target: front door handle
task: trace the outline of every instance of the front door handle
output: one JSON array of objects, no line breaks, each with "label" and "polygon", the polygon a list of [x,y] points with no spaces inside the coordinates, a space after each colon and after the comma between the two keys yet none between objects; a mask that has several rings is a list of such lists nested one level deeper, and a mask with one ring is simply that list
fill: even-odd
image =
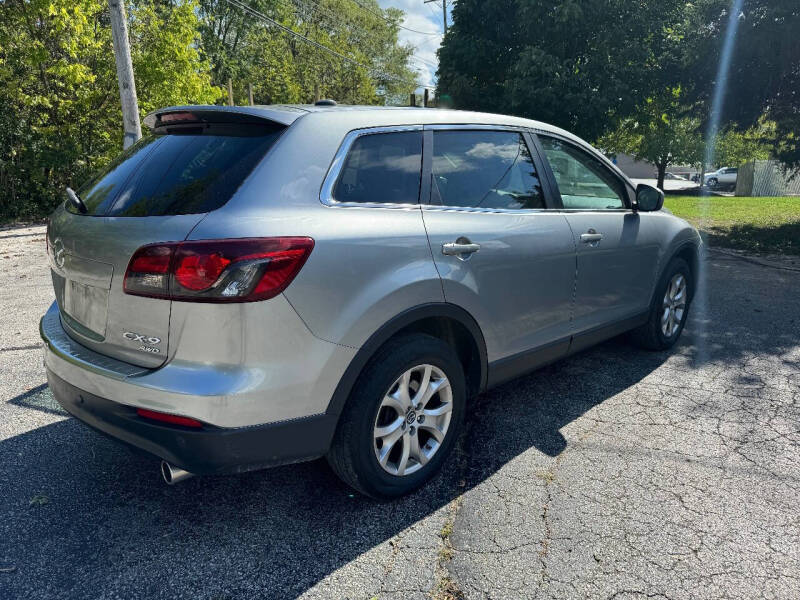
[{"label": "front door handle", "polygon": [[587,233],[581,234],[580,238],[582,243],[588,243],[590,244],[599,242],[603,237],[602,233],[598,233],[593,229],[589,229]]},{"label": "front door handle", "polygon": [[470,257],[474,253],[480,250],[480,244],[470,242],[467,238],[462,237],[454,242],[446,243],[442,244],[442,254],[450,256],[455,256],[463,260]]}]

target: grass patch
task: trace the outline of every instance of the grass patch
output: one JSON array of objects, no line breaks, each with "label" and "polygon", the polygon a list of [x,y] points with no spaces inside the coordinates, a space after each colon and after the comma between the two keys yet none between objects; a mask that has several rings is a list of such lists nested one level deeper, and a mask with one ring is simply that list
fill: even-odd
[{"label": "grass patch", "polygon": [[665,206],[676,215],[686,219],[699,229],[709,245],[739,249],[751,252],[791,254],[800,256],[800,197],[727,197],[667,196]]}]

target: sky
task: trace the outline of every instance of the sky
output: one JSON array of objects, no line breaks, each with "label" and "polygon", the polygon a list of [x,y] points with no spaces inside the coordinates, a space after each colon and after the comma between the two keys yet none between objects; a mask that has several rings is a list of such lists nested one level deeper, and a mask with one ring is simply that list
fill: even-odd
[{"label": "sky", "polygon": [[[441,4],[439,1],[426,4],[421,0],[378,0],[379,5],[384,9],[394,7],[404,11],[405,17],[402,26],[422,32],[438,33],[439,35],[426,35],[402,29],[399,30],[399,38],[401,42],[410,44],[416,48],[415,57],[412,61],[412,66],[419,71],[418,81],[421,85],[433,88],[436,82],[435,74],[438,64],[436,52],[441,42],[441,34],[443,29]],[[450,23],[450,14],[447,21]]]}]

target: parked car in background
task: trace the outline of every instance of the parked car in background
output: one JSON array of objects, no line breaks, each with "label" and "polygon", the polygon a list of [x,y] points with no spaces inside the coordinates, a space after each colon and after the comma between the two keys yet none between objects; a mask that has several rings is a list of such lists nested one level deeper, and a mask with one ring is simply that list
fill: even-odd
[{"label": "parked car in background", "polygon": [[704,182],[706,186],[713,189],[735,187],[737,179],[738,168],[732,167],[724,167],[713,172],[704,174]]},{"label": "parked car in background", "polygon": [[324,106],[194,107],[165,108],[144,119],[151,132],[75,193],[49,218],[47,246],[56,300],[40,322],[48,380],[55,397],[68,412],[97,429],[163,459],[161,471],[169,484],[194,474],[233,473],[326,456],[336,473],[354,488],[374,497],[397,497],[423,484],[443,465],[462,430],[470,399],[484,390],[626,331],[645,349],[666,350],[675,344],[682,332],[695,288],[700,238],[695,228],[662,209],[664,193],[646,184],[635,185],[589,144],[562,129],[520,118],[446,110]]}]

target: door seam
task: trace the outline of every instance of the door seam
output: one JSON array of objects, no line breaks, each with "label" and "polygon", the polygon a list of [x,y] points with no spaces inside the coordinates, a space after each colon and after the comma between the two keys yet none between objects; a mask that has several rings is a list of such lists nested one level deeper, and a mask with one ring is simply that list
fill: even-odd
[{"label": "door seam", "polygon": [[[573,281],[573,292],[570,310],[570,317],[569,321],[570,325],[570,329],[572,329],[574,325],[574,317],[577,299],[577,286],[579,273],[578,264],[578,249],[574,231],[569,221],[564,213],[562,211],[561,215],[568,227],[570,231],[573,243],[575,266],[575,275]],[[571,332],[570,337],[570,346],[575,333],[576,332]]]},{"label": "door seam", "polygon": [[434,268],[436,270],[442,292],[442,297],[445,302],[448,301],[446,296],[444,287],[443,283],[443,279],[436,263],[435,256],[434,258],[432,245],[428,231],[424,216],[424,211],[421,207],[419,208],[423,226],[428,244],[428,246]]}]

